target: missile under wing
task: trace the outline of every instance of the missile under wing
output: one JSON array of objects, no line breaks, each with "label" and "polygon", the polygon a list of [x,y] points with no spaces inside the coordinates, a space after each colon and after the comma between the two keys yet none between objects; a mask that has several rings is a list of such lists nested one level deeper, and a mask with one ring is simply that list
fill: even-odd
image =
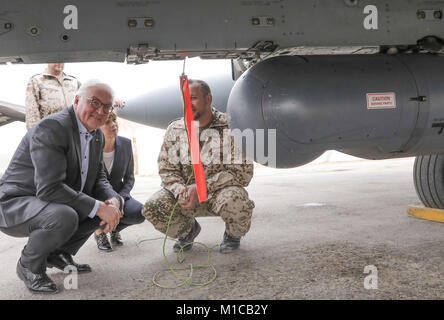
[{"label": "missile under wing", "polygon": [[[171,121],[183,116],[182,101],[179,88],[179,80],[176,82],[164,87],[151,90],[139,97],[127,100],[125,107],[117,110],[118,115],[128,120],[158,128],[165,129]],[[226,112],[227,105],[230,92],[234,84],[230,69],[226,73],[216,74],[204,79],[212,89],[213,100],[213,104],[219,111]]]},{"label": "missile under wing", "polygon": [[0,101],[0,126],[2,126],[15,121],[19,121],[24,122],[25,120],[25,107],[23,106],[11,103]]}]

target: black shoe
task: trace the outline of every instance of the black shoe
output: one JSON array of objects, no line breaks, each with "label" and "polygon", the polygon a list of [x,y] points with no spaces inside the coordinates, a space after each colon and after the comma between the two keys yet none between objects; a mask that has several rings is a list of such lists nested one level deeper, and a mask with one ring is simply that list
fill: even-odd
[{"label": "black shoe", "polygon": [[19,260],[17,264],[16,271],[19,278],[24,282],[26,286],[31,292],[38,293],[53,294],[58,292],[57,286],[55,284],[47,275],[46,273],[35,274],[31,272],[28,268],[24,267]]},{"label": "black shoe", "polygon": [[111,231],[111,237],[110,235],[111,242],[113,245],[122,246],[123,244],[120,234],[118,231]]},{"label": "black shoe", "polygon": [[182,247],[183,251],[187,251],[191,249],[193,245],[192,244],[186,245],[189,243],[193,242],[196,237],[197,237],[201,230],[201,227],[197,220],[193,220],[195,221],[194,225],[192,229],[187,236],[186,236],[182,238],[178,238],[178,240],[173,247],[174,252],[179,252]]},{"label": "black shoe", "polygon": [[47,259],[47,267],[51,268],[54,267],[63,271],[68,266],[70,266],[76,268],[78,274],[79,273],[85,273],[90,272],[92,271],[91,267],[87,264],[78,264],[74,262],[72,257],[70,254],[63,252],[58,251],[60,252],[50,254]]},{"label": "black shoe", "polygon": [[223,253],[229,253],[239,248],[240,244],[240,238],[235,238],[228,235],[227,232],[225,232],[223,237],[223,241],[220,246],[220,252]]},{"label": "black shoe", "polygon": [[112,247],[108,240],[107,235],[103,232],[98,235],[95,233],[94,232],[94,237],[97,243],[97,246],[99,250],[105,251],[107,252],[112,251]]}]

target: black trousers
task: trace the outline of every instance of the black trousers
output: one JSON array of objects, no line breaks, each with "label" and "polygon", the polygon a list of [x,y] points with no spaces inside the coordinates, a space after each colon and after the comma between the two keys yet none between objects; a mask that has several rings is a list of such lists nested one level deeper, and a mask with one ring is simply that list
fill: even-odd
[{"label": "black trousers", "polygon": [[[87,217],[79,221],[79,216],[75,210],[68,206],[60,204],[52,203],[46,207],[36,216],[22,224],[16,226],[5,228],[0,228],[0,230],[6,234],[15,237],[29,237],[28,241],[22,251],[20,260],[24,266],[28,268],[34,273],[42,273],[46,271],[46,260],[49,254],[60,251],[75,255],[82,246],[99,226],[101,219],[98,217],[91,218]],[[124,210],[125,214],[115,231],[120,231],[131,225],[144,222],[144,218],[141,213],[142,205],[137,201],[133,199],[129,199],[125,204]]]},{"label": "black trousers", "polygon": [[120,224],[116,227],[116,231],[120,231],[127,227],[131,225],[138,224],[139,224],[145,221],[145,217],[141,213],[143,205],[139,202],[133,198],[129,198],[131,199],[126,200],[124,206],[124,217],[120,219]]}]

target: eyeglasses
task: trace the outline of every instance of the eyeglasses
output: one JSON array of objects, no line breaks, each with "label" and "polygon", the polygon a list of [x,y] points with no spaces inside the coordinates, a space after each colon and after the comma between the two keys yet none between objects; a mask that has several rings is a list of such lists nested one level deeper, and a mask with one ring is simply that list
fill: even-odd
[{"label": "eyeglasses", "polygon": [[115,108],[111,105],[113,104],[103,104],[100,100],[95,97],[90,97],[92,98],[87,98],[87,99],[91,104],[95,110],[97,110],[101,108],[103,108],[103,112],[106,114],[107,114],[111,113],[114,109]]}]

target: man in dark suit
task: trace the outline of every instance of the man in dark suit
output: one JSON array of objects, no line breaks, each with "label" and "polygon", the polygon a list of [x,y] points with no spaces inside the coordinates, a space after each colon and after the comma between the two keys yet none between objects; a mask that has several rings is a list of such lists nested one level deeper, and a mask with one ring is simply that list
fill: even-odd
[{"label": "man in dark suit", "polygon": [[101,225],[106,233],[116,228],[122,215],[123,199],[115,192],[107,181],[102,161],[102,152],[104,144],[103,134],[98,128],[104,124],[113,108],[114,93],[107,84],[95,80],[91,80],[82,85],[76,95],[72,106],[43,119],[24,136],[0,182],[0,231],[15,237],[30,237],[17,264],[17,273],[19,277],[32,292],[49,293],[57,292],[56,284],[46,275],[46,267],[54,267],[63,270],[68,266],[76,268],[78,273],[92,271],[89,265],[75,263],[72,258],[95,230]]}]

